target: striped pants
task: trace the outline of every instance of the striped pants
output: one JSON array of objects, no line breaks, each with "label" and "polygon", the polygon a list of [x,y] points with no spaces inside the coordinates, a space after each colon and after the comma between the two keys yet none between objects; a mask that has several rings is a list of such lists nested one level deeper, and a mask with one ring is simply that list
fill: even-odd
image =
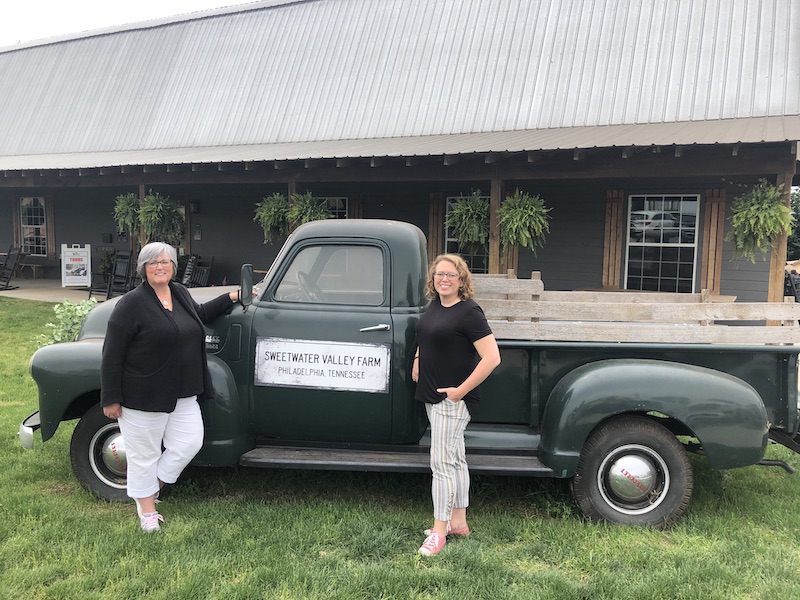
[{"label": "striped pants", "polygon": [[434,509],[434,518],[441,521],[450,521],[453,508],[466,508],[469,504],[469,494],[470,478],[465,453],[464,433],[471,416],[463,401],[456,402],[446,399],[436,404],[425,404],[431,430],[431,446],[430,463],[432,474],[432,494]]}]

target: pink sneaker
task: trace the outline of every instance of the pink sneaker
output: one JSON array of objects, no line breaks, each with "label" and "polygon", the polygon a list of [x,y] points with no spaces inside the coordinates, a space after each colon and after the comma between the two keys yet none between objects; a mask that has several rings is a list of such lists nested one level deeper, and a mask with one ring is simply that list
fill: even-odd
[{"label": "pink sneaker", "polygon": [[418,550],[419,554],[426,556],[433,556],[439,553],[444,547],[446,543],[446,537],[432,531],[426,538],[423,544]]},{"label": "pink sneaker", "polygon": [[[470,535],[471,531],[466,523],[462,528],[452,529],[449,523],[448,523],[446,531],[448,536],[456,536],[465,537]],[[429,536],[434,531],[431,529],[427,529],[423,532],[425,536]]]}]

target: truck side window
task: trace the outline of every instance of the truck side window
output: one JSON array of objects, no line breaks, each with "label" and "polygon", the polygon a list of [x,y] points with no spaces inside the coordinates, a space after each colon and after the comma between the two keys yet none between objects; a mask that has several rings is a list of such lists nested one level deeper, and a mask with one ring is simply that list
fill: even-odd
[{"label": "truck side window", "polygon": [[378,306],[384,303],[384,262],[382,249],[376,246],[358,245],[322,245],[303,248],[294,258],[276,289],[274,297],[276,301],[306,303],[358,305],[363,306]]}]

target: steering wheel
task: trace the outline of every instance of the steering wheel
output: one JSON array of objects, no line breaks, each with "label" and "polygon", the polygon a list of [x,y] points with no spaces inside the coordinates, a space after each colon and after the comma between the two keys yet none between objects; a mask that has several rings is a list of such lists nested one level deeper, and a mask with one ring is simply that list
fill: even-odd
[{"label": "steering wheel", "polygon": [[300,288],[305,300],[311,302],[323,302],[323,298],[324,294],[317,284],[311,282],[308,275],[304,272],[298,270],[298,281]]}]

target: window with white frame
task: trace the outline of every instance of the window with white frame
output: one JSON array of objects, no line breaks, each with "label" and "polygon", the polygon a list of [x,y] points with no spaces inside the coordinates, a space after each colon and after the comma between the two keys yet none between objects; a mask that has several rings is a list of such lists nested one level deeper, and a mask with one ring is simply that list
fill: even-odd
[{"label": "window with white frame", "polygon": [[664,194],[630,195],[628,206],[628,231],[624,289],[635,290],[692,293],[695,288],[697,253],[697,238],[699,203],[699,195]]},{"label": "window with white frame", "polygon": [[322,197],[314,196],[315,200],[325,201],[327,207],[334,219],[348,219],[348,197]]},{"label": "window with white frame", "polygon": [[[484,248],[467,252],[460,246],[459,241],[454,235],[451,229],[445,225],[445,253],[459,254],[464,259],[472,273],[483,274],[488,273],[489,260],[488,242]],[[460,196],[450,196],[446,198],[446,214],[449,214],[455,203],[459,200]],[[479,196],[488,203],[490,202],[490,196]]]},{"label": "window with white frame", "polygon": [[47,233],[48,225],[45,198],[41,197],[22,197],[20,201],[19,213],[20,217],[19,222],[20,229],[21,251],[29,255],[40,256],[46,256],[48,247],[47,240]]}]

